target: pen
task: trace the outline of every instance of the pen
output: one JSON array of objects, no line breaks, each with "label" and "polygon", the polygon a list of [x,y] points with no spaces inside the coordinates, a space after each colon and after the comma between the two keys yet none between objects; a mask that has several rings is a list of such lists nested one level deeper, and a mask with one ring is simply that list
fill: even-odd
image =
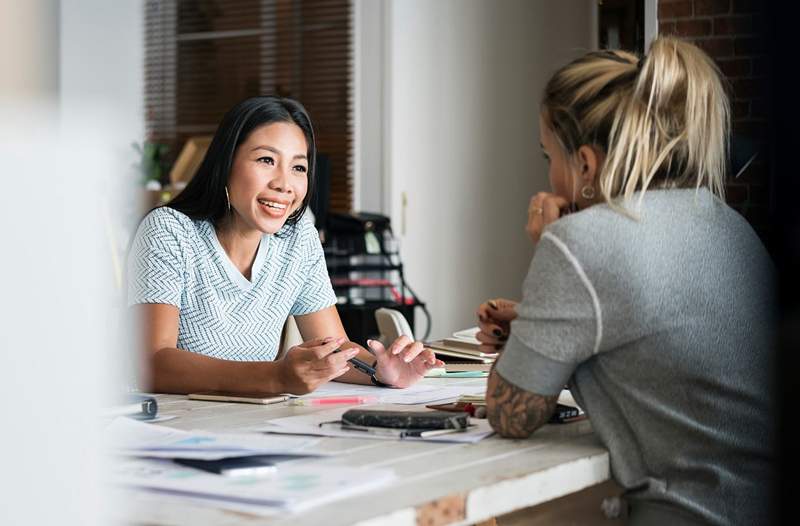
[{"label": "pen", "polygon": [[463,429],[439,429],[431,430],[409,429],[377,428],[379,427],[360,427],[345,425],[340,426],[342,430],[364,432],[368,434],[379,436],[384,436],[402,438],[427,438],[447,434],[466,431]]},{"label": "pen", "polygon": [[376,403],[379,401],[378,397],[372,396],[346,396],[342,397],[333,396],[329,397],[309,398],[301,398],[293,399],[288,402],[288,405],[293,406],[316,406],[339,405],[358,405]]},{"label": "pen", "polygon": [[[369,376],[375,375],[376,371],[373,367],[368,364],[357,358],[351,358],[348,362],[355,368]],[[332,352],[337,353],[341,351],[341,349],[337,349]]]}]

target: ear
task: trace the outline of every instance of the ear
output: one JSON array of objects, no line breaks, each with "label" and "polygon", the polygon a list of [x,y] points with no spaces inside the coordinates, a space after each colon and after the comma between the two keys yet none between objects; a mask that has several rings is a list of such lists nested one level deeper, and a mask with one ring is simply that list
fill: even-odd
[{"label": "ear", "polygon": [[577,153],[577,157],[579,164],[579,177],[584,185],[593,186],[598,175],[598,172],[603,159],[600,151],[592,146],[588,145],[579,146]]}]

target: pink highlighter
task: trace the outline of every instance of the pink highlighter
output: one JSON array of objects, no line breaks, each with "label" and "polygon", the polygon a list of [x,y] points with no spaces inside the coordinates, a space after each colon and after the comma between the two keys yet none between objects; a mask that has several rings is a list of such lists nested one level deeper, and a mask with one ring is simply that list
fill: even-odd
[{"label": "pink highlighter", "polygon": [[294,406],[307,406],[314,407],[338,405],[356,405],[373,404],[379,402],[379,398],[375,396],[329,396],[331,397],[308,398],[297,398],[289,401],[287,405]]}]

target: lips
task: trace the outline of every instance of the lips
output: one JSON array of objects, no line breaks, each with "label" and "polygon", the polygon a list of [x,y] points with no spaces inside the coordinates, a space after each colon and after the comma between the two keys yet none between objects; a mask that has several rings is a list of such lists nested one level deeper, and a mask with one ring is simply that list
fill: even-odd
[{"label": "lips", "polygon": [[284,210],[288,208],[288,204],[282,202],[274,201],[263,199],[258,199],[259,204],[271,208],[278,210]]},{"label": "lips", "polygon": [[290,204],[289,202],[266,199],[256,199],[262,211],[271,217],[280,218],[284,216],[289,208]]}]

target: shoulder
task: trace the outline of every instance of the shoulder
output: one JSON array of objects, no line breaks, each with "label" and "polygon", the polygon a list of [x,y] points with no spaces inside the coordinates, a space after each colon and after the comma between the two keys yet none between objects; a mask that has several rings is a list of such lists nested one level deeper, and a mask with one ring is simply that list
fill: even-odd
[{"label": "shoulder", "polygon": [[711,223],[719,221],[719,215],[726,215],[726,206],[707,192],[698,192],[694,189],[676,189],[672,190],[649,190],[640,201],[640,194],[635,194],[630,201],[620,202],[613,206],[606,203],[598,204],[562,218],[548,226],[543,237],[550,237],[562,241],[576,256],[594,259],[603,259],[617,254],[634,252],[659,239],[665,239],[667,232],[679,230],[691,236],[693,228],[698,222]]},{"label": "shoulder", "polygon": [[287,251],[302,251],[305,253],[309,251],[313,251],[320,245],[319,234],[308,214],[304,214],[296,224],[284,226],[275,237],[279,244]]},{"label": "shoulder", "polygon": [[563,217],[546,227],[536,250],[537,254],[542,251],[542,247],[548,247],[548,253],[551,249],[569,259],[576,259],[581,260],[591,255],[601,245],[608,245],[612,239],[606,239],[607,235],[618,231],[620,227],[620,222],[633,221],[607,206],[600,204]]},{"label": "shoulder", "polygon": [[150,211],[142,220],[140,224],[140,230],[157,230],[178,233],[187,233],[194,230],[194,222],[186,215],[178,211],[167,206],[161,206]]},{"label": "shoulder", "polygon": [[200,225],[184,214],[167,206],[162,206],[151,211],[143,218],[138,227],[134,241],[139,247],[161,247],[172,252],[184,252],[187,247],[195,244],[199,235],[198,229]]}]

